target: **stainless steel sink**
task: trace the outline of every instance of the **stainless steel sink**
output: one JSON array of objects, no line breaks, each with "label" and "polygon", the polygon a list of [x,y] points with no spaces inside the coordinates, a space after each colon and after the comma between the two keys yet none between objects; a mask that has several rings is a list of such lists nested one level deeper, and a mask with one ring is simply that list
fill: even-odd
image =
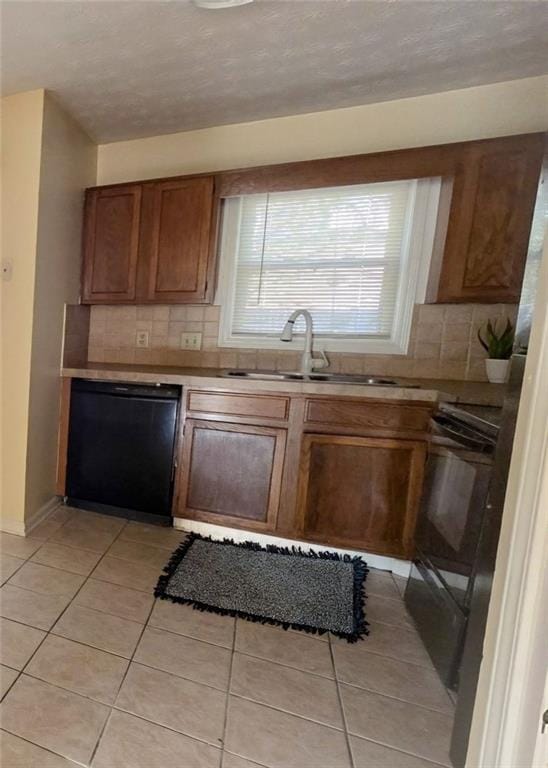
[{"label": "stainless steel sink", "polygon": [[[312,373],[307,375],[297,372],[286,372],[251,370],[235,370],[223,370],[220,375],[222,378],[241,379],[248,379],[283,381],[297,381],[309,383],[324,382],[328,383],[353,384],[376,386],[402,386],[399,382],[395,380],[381,377],[362,375],[327,373]],[[416,387],[419,385],[410,385],[406,384],[403,386],[411,386]]]}]

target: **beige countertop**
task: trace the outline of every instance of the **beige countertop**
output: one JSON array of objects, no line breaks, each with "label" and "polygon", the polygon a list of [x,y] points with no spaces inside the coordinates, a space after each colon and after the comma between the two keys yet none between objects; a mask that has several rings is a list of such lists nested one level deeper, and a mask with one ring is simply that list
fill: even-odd
[{"label": "beige countertop", "polygon": [[346,384],[327,382],[318,383],[286,381],[232,379],[222,378],[220,369],[204,368],[186,368],[162,366],[130,365],[90,362],[82,366],[62,369],[61,376],[113,381],[172,384],[183,386],[211,387],[222,391],[277,392],[335,395],[430,402],[446,401],[458,403],[498,406],[502,405],[505,387],[481,382],[471,382],[397,378],[398,386],[380,386],[360,384]]}]

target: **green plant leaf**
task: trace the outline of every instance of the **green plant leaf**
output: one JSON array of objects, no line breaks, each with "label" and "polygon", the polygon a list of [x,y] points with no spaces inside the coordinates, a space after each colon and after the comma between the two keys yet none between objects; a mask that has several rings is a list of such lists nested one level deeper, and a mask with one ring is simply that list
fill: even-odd
[{"label": "green plant leaf", "polygon": [[514,342],[514,328],[512,323],[508,317],[504,329],[500,334],[497,330],[497,324],[488,319],[486,325],[485,340],[481,334],[481,329],[478,330],[478,338],[483,347],[487,352],[489,358],[494,359],[507,359],[511,356]]},{"label": "green plant leaf", "polygon": [[481,345],[485,350],[487,353],[489,350],[488,344],[484,340],[481,335],[481,329],[478,329],[477,333],[478,339]]}]

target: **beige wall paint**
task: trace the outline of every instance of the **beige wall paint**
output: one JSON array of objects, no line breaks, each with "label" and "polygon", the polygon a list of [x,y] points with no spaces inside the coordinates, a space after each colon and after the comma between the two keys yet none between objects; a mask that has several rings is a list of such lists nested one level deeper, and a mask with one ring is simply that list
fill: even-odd
[{"label": "beige wall paint", "polygon": [[219,127],[101,145],[98,154],[98,184],[104,184],[196,172],[200,172],[341,155],[347,155],[545,130],[548,126],[548,76],[537,77],[355,107]]},{"label": "beige wall paint", "polygon": [[95,184],[97,147],[73,120],[46,94],[44,109],[36,265],[32,346],[25,507],[25,517],[27,521],[51,499],[55,492],[57,430],[58,426],[59,374],[62,350],[64,303],[77,303],[80,288],[81,236],[84,188]]},{"label": "beige wall paint", "polygon": [[13,262],[13,280],[2,284],[2,364],[3,368],[2,415],[3,470],[1,528],[21,533],[54,494],[59,381],[63,327],[64,302],[77,302],[79,290],[81,220],[84,187],[94,184],[96,176],[96,146],[43,90],[9,97],[3,100],[2,167],[2,255]]},{"label": "beige wall paint", "polygon": [[22,520],[24,513],[25,481],[30,383],[31,351],[36,253],[44,92],[40,90],[7,97],[2,100],[2,258],[11,260],[13,267],[12,281],[1,283],[1,331],[2,397],[1,401],[2,475],[1,513],[3,518]]}]

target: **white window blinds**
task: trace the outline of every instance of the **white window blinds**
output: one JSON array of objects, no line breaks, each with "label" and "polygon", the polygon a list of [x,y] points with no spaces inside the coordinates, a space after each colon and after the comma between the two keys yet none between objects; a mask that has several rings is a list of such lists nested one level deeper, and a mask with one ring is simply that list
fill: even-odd
[{"label": "white window blinds", "polygon": [[[315,336],[328,339],[387,340],[393,338],[403,284],[407,278],[407,265],[417,186],[415,180],[252,195],[228,201],[232,208],[229,238],[232,263],[225,267],[225,280],[228,284],[223,297],[224,344],[240,339],[244,347],[246,336],[278,339],[288,315],[296,308],[306,308],[312,313]],[[295,330],[300,333],[304,328],[299,319]]]}]

